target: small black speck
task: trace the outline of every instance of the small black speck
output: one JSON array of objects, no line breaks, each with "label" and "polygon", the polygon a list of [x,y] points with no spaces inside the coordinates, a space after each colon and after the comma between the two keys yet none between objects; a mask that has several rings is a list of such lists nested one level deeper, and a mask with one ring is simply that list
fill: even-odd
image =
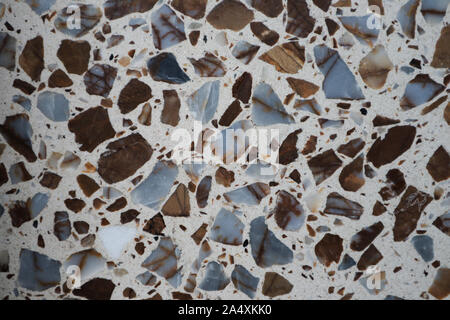
[{"label": "small black speck", "polygon": [[360,110],[361,114],[366,115],[367,115],[367,110],[365,108],[361,108]]}]

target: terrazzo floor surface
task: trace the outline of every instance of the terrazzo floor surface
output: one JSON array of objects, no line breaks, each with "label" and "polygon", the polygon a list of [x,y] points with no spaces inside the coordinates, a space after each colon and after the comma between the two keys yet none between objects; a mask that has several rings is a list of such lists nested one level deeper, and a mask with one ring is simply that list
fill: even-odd
[{"label": "terrazzo floor surface", "polygon": [[448,101],[450,57],[449,0],[118,0],[99,1],[2,0],[0,4],[0,299],[447,299],[450,292],[450,128],[450,105]]}]

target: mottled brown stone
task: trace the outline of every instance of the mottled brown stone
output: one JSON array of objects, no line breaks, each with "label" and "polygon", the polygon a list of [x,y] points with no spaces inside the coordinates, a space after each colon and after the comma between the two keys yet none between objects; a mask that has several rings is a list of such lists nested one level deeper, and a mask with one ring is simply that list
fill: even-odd
[{"label": "mottled brown stone", "polygon": [[327,233],[316,245],[314,250],[319,262],[328,267],[330,266],[332,262],[338,263],[340,259],[343,249],[343,239],[337,235]]},{"label": "mottled brown stone", "polygon": [[405,125],[407,126],[398,126],[390,128],[383,139],[380,137],[374,142],[367,155],[368,161],[373,163],[373,165],[377,168],[392,162],[408,150],[411,146],[415,138],[416,132],[416,127]]},{"label": "mottled brown stone", "polygon": [[64,200],[64,202],[67,208],[72,211],[76,213],[79,213],[86,205],[86,204],[83,200],[74,198],[76,199],[68,199]]},{"label": "mottled brown stone", "polygon": [[365,270],[370,266],[374,266],[380,261],[383,259],[383,256],[375,246],[372,243],[367,250],[362,254],[357,264],[357,268],[360,270]]},{"label": "mottled brown stone", "polygon": [[395,218],[395,223],[393,229],[394,241],[405,241],[408,237],[416,228],[421,215],[426,206],[432,201],[432,197],[426,193],[419,191],[413,186],[409,186],[403,195],[399,203],[394,212]]},{"label": "mottled brown stone", "polygon": [[186,15],[198,20],[204,17],[206,8],[207,0],[172,0],[170,4],[173,8]]},{"label": "mottled brown stone", "polygon": [[236,118],[242,111],[242,108],[238,100],[234,100],[229,106],[222,116],[221,117],[219,121],[219,125],[228,127]]},{"label": "mottled brown stone", "polygon": [[181,108],[181,103],[176,90],[163,90],[164,105],[161,114],[161,122],[173,126],[177,126],[180,120],[179,114],[180,106]]},{"label": "mottled brown stone", "polygon": [[386,186],[382,188],[379,192],[380,195],[384,201],[387,201],[398,196],[405,190],[406,186],[406,182],[403,174],[400,170],[396,169],[390,169],[386,175],[387,180],[386,182]]},{"label": "mottled brown stone", "polygon": [[101,154],[98,164],[98,174],[108,183],[115,183],[123,180],[131,176],[151,158],[153,151],[151,147],[139,133],[135,133],[128,136],[107,144],[107,151]]},{"label": "mottled brown stone", "polygon": [[199,245],[206,234],[208,225],[204,223],[191,235],[191,237],[197,245]]},{"label": "mottled brown stone", "polygon": [[250,73],[246,72],[244,72],[235,82],[232,89],[232,93],[233,97],[237,99],[246,104],[248,103],[252,92],[252,77]]},{"label": "mottled brown stone", "polygon": [[342,161],[338,158],[333,150],[330,149],[312,158],[308,161],[308,165],[315,179],[316,185],[318,185],[331,176],[337,170],[341,167]]},{"label": "mottled brown stone", "polygon": [[266,272],[263,285],[262,290],[263,295],[273,298],[278,296],[287,294],[291,292],[293,285],[285,278],[277,273],[273,272]]},{"label": "mottled brown stone", "polygon": [[295,161],[298,157],[298,151],[296,146],[298,139],[298,135],[303,131],[300,129],[297,130],[289,134],[286,138],[282,143],[279,150],[279,163],[283,165],[286,165]]},{"label": "mottled brown stone", "polygon": [[269,17],[274,18],[278,16],[283,10],[283,1],[281,0],[251,0],[251,6],[265,15]]},{"label": "mottled brown stone", "polygon": [[287,80],[291,88],[299,95],[303,98],[307,98],[310,96],[315,94],[320,88],[320,87],[310,82],[305,80],[288,77]]},{"label": "mottled brown stone", "polygon": [[261,22],[251,22],[250,26],[251,30],[256,37],[262,42],[270,46],[274,45],[278,42],[279,38],[279,34],[276,32],[270,29],[264,24]]},{"label": "mottled brown stone", "polygon": [[349,164],[343,168],[339,177],[339,181],[343,189],[347,191],[355,192],[359,190],[365,183],[364,177],[362,173],[363,169],[364,158],[363,155],[360,155]]},{"label": "mottled brown stone", "polygon": [[116,200],[109,206],[105,209],[110,212],[114,212],[122,209],[127,206],[127,201],[125,197],[121,197]]},{"label": "mottled brown stone", "polygon": [[162,231],[166,226],[163,217],[160,212],[150,219],[144,227],[143,230],[149,233],[156,235],[163,235]]},{"label": "mottled brown stone", "polygon": [[121,224],[125,224],[130,222],[134,220],[139,216],[140,212],[134,209],[130,209],[121,213],[120,218],[120,220]]},{"label": "mottled brown stone", "polygon": [[40,35],[30,40],[28,40],[19,58],[19,63],[21,67],[30,77],[34,81],[40,81],[41,72],[44,68],[44,46],[43,39]]},{"label": "mottled brown stone", "polygon": [[22,91],[24,93],[28,95],[31,95],[36,89],[36,87],[27,82],[20,79],[15,79],[13,83],[13,87],[18,89]]},{"label": "mottled brown stone", "polygon": [[364,228],[354,235],[351,240],[350,247],[353,250],[357,251],[361,251],[365,250],[383,230],[384,226],[382,222],[377,222],[365,228]]},{"label": "mottled brown stone", "polygon": [[217,183],[222,185],[226,187],[230,187],[232,183],[233,183],[235,179],[235,175],[233,171],[225,169],[224,167],[219,167],[216,171],[215,175],[215,179]]},{"label": "mottled brown stone", "polygon": [[69,87],[73,85],[73,82],[62,69],[56,69],[51,75],[48,80],[48,86],[51,88],[64,88]]},{"label": "mottled brown stone", "polygon": [[448,153],[443,146],[440,146],[433,154],[430,158],[428,163],[426,167],[429,173],[434,180],[438,182],[446,180],[450,178],[450,157]]},{"label": "mottled brown stone", "polygon": [[131,79],[123,89],[120,93],[118,103],[119,108],[122,114],[126,114],[134,110],[138,105],[147,101],[152,97],[152,92],[150,87],[145,83],[137,79]]},{"label": "mottled brown stone", "polygon": [[39,183],[43,186],[45,187],[53,190],[57,188],[62,178],[62,177],[52,172],[46,171],[43,175],[43,176]]},{"label": "mottled brown stone", "polygon": [[18,121],[24,121],[28,122],[29,118],[27,114],[17,114],[12,116],[7,116],[4,123],[0,127],[0,133],[6,141],[13,149],[26,158],[28,162],[36,162],[37,158],[32,148],[31,141],[24,137],[17,131],[13,125]]},{"label": "mottled brown stone", "polygon": [[115,284],[111,280],[100,278],[95,278],[83,284],[80,289],[73,289],[73,295],[83,297],[89,300],[110,300],[110,299],[115,288]]},{"label": "mottled brown stone", "polygon": [[305,48],[300,46],[297,42],[290,42],[274,47],[258,58],[274,66],[277,71],[284,73],[295,74],[302,69],[305,61]]},{"label": "mottled brown stone", "polygon": [[179,184],[175,191],[169,198],[166,202],[161,210],[163,214],[167,216],[178,217],[186,217],[190,215],[190,201],[189,192],[187,188],[184,184]]},{"label": "mottled brown stone", "polygon": [[430,65],[435,68],[450,68],[450,25],[445,25],[441,31],[441,35],[436,44],[433,59]]},{"label": "mottled brown stone", "polygon": [[57,52],[57,56],[63,63],[66,69],[69,73],[81,75],[87,71],[90,58],[90,52],[91,48],[89,42],[85,41],[81,41],[63,40]]},{"label": "mottled brown stone", "polygon": [[79,150],[91,152],[99,145],[103,142],[114,137],[116,132],[111,125],[109,118],[108,111],[102,107],[91,108],[79,114],[68,122],[68,129],[75,134],[75,141],[81,145]]}]

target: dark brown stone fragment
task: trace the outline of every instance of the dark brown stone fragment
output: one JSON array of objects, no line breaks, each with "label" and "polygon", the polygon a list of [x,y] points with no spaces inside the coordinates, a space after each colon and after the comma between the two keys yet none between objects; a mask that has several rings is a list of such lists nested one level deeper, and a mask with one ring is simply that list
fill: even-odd
[{"label": "dark brown stone fragment", "polygon": [[69,73],[81,75],[87,71],[90,58],[90,52],[91,48],[89,42],[85,41],[81,41],[63,40],[57,52],[57,56],[63,63],[66,69]]},{"label": "dark brown stone fragment", "polygon": [[295,161],[298,157],[298,153],[297,146],[296,146],[298,139],[298,135],[303,131],[299,129],[289,134],[286,138],[282,143],[279,150],[279,163],[283,165],[286,165]]},{"label": "dark brown stone fragment", "polygon": [[36,89],[36,87],[32,85],[27,82],[20,79],[15,79],[13,83],[13,87],[16,88],[20,90],[24,93],[28,95],[31,95]]},{"label": "dark brown stone fragment", "polygon": [[271,46],[275,45],[278,42],[279,38],[279,34],[276,32],[270,29],[265,25],[261,22],[251,22],[250,26],[251,30],[253,33],[259,40],[268,45]]},{"label": "dark brown stone fragment", "polygon": [[313,2],[316,6],[322,10],[322,11],[327,12],[330,6],[332,1],[330,0],[313,0]]},{"label": "dark brown stone fragment", "polygon": [[53,190],[57,188],[62,178],[62,177],[52,172],[46,171],[43,175],[43,176],[39,183],[43,186],[45,187]]},{"label": "dark brown stone fragment", "polygon": [[31,214],[29,207],[29,200],[28,202],[20,201],[16,201],[13,205],[9,210],[9,213],[13,227],[19,228],[22,224],[31,220],[32,219]]},{"label": "dark brown stone fragment", "polygon": [[180,217],[188,217],[190,214],[190,201],[189,192],[187,188],[184,184],[179,184],[175,191],[169,198],[166,202],[161,210],[163,214],[167,216]]},{"label": "dark brown stone fragment", "polygon": [[340,28],[338,23],[337,23],[333,20],[329,18],[326,18],[325,21],[329,35],[332,36],[336,33],[336,31]]},{"label": "dark brown stone fragment", "polygon": [[72,211],[76,213],[79,213],[86,205],[86,204],[83,200],[74,198],[76,199],[68,199],[64,200],[64,202],[67,208]]},{"label": "dark brown stone fragment", "polygon": [[211,187],[212,177],[210,176],[205,176],[200,182],[197,189],[196,196],[197,203],[199,208],[203,208],[207,206],[207,205],[209,194]]},{"label": "dark brown stone fragment", "polygon": [[109,206],[105,209],[108,210],[110,212],[114,212],[122,209],[127,205],[127,201],[125,197],[121,197],[116,200]]},{"label": "dark brown stone fragment", "polygon": [[440,146],[434,153],[430,158],[428,163],[426,167],[428,171],[432,177],[436,182],[447,180],[450,176],[450,157],[449,155],[443,146]]},{"label": "dark brown stone fragment", "polygon": [[379,216],[383,214],[383,213],[387,211],[387,210],[383,204],[381,202],[377,201],[374,206],[372,214],[375,216]]},{"label": "dark brown stone fragment", "polygon": [[335,215],[343,216],[354,220],[358,220],[363,213],[364,208],[358,203],[350,200],[344,197],[337,192],[333,192],[328,195],[326,205],[324,212],[328,214]]},{"label": "dark brown stone fragment", "polygon": [[450,214],[448,213],[447,213],[435,219],[435,220],[433,223],[433,225],[448,236],[450,236]]},{"label": "dark brown stone fragment", "polygon": [[111,280],[100,278],[95,278],[83,284],[80,289],[73,290],[73,295],[83,297],[89,300],[110,300],[112,294],[115,288],[115,284]]},{"label": "dark brown stone fragment", "polygon": [[308,165],[314,177],[316,185],[318,185],[329,177],[337,170],[341,167],[342,161],[338,158],[333,150],[330,149],[312,158],[308,161]]},{"label": "dark brown stone fragment", "polygon": [[89,229],[89,224],[87,222],[83,221],[75,221],[73,224],[74,228],[78,234],[84,234],[88,233]]},{"label": "dark brown stone fragment", "polygon": [[274,297],[282,295],[287,294],[292,291],[293,285],[289,281],[282,276],[277,273],[273,272],[266,272],[263,285],[262,290],[263,295],[273,298]]},{"label": "dark brown stone fragment", "polygon": [[166,226],[163,217],[160,212],[150,219],[144,227],[143,230],[152,234],[157,235],[163,235],[162,231]]},{"label": "dark brown stone fragment", "polygon": [[192,45],[195,46],[197,45],[200,34],[200,31],[196,30],[191,32],[190,31],[188,38],[189,36],[189,40]]},{"label": "dark brown stone fragment", "polygon": [[374,127],[385,126],[396,124],[400,122],[400,120],[394,119],[390,119],[390,118],[378,115],[372,121]]},{"label": "dark brown stone fragment", "polygon": [[332,262],[338,263],[340,259],[343,249],[343,239],[337,235],[327,233],[316,245],[314,250],[319,262],[328,267],[330,266]]},{"label": "dark brown stone fragment", "polygon": [[357,264],[357,268],[360,270],[365,270],[370,266],[374,266],[380,261],[383,259],[383,256],[376,247],[372,244],[371,244],[367,250],[361,255],[360,259]]},{"label": "dark brown stone fragment", "polygon": [[114,137],[116,132],[111,125],[108,113],[108,111],[102,107],[98,106],[98,107],[91,108],[79,114],[68,122],[68,129],[75,134],[75,141],[81,145],[79,150],[91,152],[99,145],[103,142]]},{"label": "dark brown stone fragment", "polygon": [[310,12],[306,0],[288,0],[287,8],[288,12],[288,21],[286,27],[286,32],[299,37],[305,38],[313,31],[315,23],[315,19],[310,16]]},{"label": "dark brown stone fragment", "polygon": [[221,117],[219,121],[219,125],[228,127],[236,118],[242,111],[242,108],[238,100],[234,100],[227,109]]},{"label": "dark brown stone fragment", "polygon": [[361,251],[365,250],[383,230],[384,226],[382,222],[378,222],[376,223],[371,225],[371,226],[364,228],[354,235],[351,239],[350,248],[353,250],[357,251]]},{"label": "dark brown stone fragment", "polygon": [[19,58],[19,63],[22,68],[30,77],[34,81],[40,81],[41,72],[44,68],[44,48],[43,39],[40,35],[30,40],[28,40]]},{"label": "dark brown stone fragment", "polygon": [[134,209],[131,209],[124,212],[122,212],[120,218],[121,224],[125,224],[130,222],[134,220],[140,213],[140,212]]},{"label": "dark brown stone fragment", "polygon": [[432,197],[426,193],[419,191],[413,186],[409,186],[403,195],[397,207],[394,212],[395,218],[395,222],[393,230],[394,236],[394,241],[405,241],[408,237],[416,228],[422,212],[428,204],[432,201]]},{"label": "dark brown stone fragment", "polygon": [[408,150],[411,146],[415,138],[416,132],[416,127],[405,125],[407,126],[398,126],[390,128],[383,139],[380,136],[374,143],[367,154],[368,161],[373,163],[376,168],[392,162]]},{"label": "dark brown stone fragment", "polygon": [[131,79],[125,87],[124,87],[120,93],[118,103],[119,108],[122,114],[126,114],[134,110],[138,105],[147,101],[152,97],[152,93],[151,89],[148,85],[143,82],[136,79]]},{"label": "dark brown stone fragment", "polygon": [[107,148],[109,150],[101,154],[98,164],[98,174],[108,183],[115,183],[123,180],[131,176],[151,158],[153,151],[151,147],[139,133],[135,133],[107,144]]},{"label": "dark brown stone fragment", "polygon": [[129,1],[117,0],[107,0],[104,5],[105,11],[105,15],[109,20],[113,20],[118,19],[130,14],[135,13],[143,13],[151,10],[158,1],[159,0],[133,0]]},{"label": "dark brown stone fragment", "polygon": [[302,154],[305,155],[309,154],[315,151],[316,150],[317,140],[317,136],[312,136],[314,135],[310,136],[307,142],[306,142],[304,147],[302,151]]},{"label": "dark brown stone fragment", "polygon": [[246,72],[244,72],[235,82],[232,89],[232,94],[234,98],[238,99],[244,103],[247,104],[249,101],[252,91],[252,77],[250,73]]},{"label": "dark brown stone fragment", "polygon": [[428,291],[431,295],[438,299],[442,300],[446,298],[450,293],[450,268],[441,267],[438,271],[432,284]]},{"label": "dark brown stone fragment", "polygon": [[303,98],[307,98],[310,96],[315,94],[320,88],[320,87],[310,82],[305,80],[289,77],[286,79],[290,86],[297,94]]},{"label": "dark brown stone fragment", "polygon": [[386,186],[381,189],[379,193],[383,200],[386,201],[396,197],[404,191],[406,187],[406,182],[403,174],[400,170],[396,169],[390,169],[386,175],[387,180],[386,182]]},{"label": "dark brown stone fragment", "polygon": [[48,84],[49,88],[63,88],[72,86],[73,82],[62,69],[56,69],[51,75],[48,80]]},{"label": "dark brown stone fragment", "polygon": [[435,68],[450,68],[450,25],[447,25],[442,28],[440,37],[436,43],[433,59],[430,65]]},{"label": "dark brown stone fragment", "polygon": [[81,174],[77,176],[77,181],[81,189],[87,198],[88,197],[89,197],[99,189],[100,187],[96,182],[95,180],[84,174]]},{"label": "dark brown stone fragment", "polygon": [[180,119],[179,115],[179,111],[181,106],[181,103],[176,90],[163,90],[164,105],[161,114],[161,122],[175,127],[178,125]]},{"label": "dark brown stone fragment", "polygon": [[7,183],[9,179],[8,176],[5,165],[2,163],[0,163],[0,186],[1,186],[6,183]]}]

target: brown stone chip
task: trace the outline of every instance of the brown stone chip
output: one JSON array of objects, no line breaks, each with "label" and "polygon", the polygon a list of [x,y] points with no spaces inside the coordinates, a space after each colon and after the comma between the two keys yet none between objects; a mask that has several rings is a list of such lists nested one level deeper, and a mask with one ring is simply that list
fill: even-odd
[{"label": "brown stone chip", "polygon": [[383,259],[383,256],[376,247],[372,244],[371,244],[367,250],[361,255],[360,259],[357,264],[357,268],[360,270],[365,270],[370,266],[374,266],[380,261]]},{"label": "brown stone chip", "polygon": [[76,213],[78,213],[84,208],[86,204],[83,200],[79,199],[65,199],[64,202],[67,208],[72,211]]},{"label": "brown stone chip", "polygon": [[305,38],[313,31],[315,23],[315,19],[310,16],[310,12],[306,0],[288,0],[287,7],[288,15],[288,19],[286,27],[286,32],[298,37]]},{"label": "brown stone chip", "polygon": [[363,166],[364,158],[362,154],[349,164],[343,168],[339,177],[339,181],[343,189],[347,191],[355,192],[361,188],[365,183],[363,172]]},{"label": "brown stone chip", "polygon": [[172,298],[176,300],[191,300],[193,299],[191,295],[187,293],[181,292],[174,292],[176,291],[172,292]]},{"label": "brown stone chip", "polygon": [[204,17],[207,3],[207,0],[172,0],[170,4],[176,10],[186,15],[198,20]]},{"label": "brown stone chip", "polygon": [[308,165],[314,177],[316,185],[318,185],[332,175],[337,170],[341,167],[342,161],[338,158],[333,150],[330,149],[312,158],[308,161]]},{"label": "brown stone chip", "polygon": [[436,47],[434,53],[433,59],[430,65],[435,68],[450,68],[450,25],[447,25],[442,28],[440,37],[436,43]]},{"label": "brown stone chip", "polygon": [[209,23],[216,29],[229,29],[234,31],[238,31],[242,29],[249,23],[253,20],[254,16],[253,11],[249,10],[244,4],[239,1],[235,0],[223,0],[212,9],[209,13],[206,18]]},{"label": "brown stone chip", "polygon": [[57,57],[62,61],[66,69],[69,73],[81,75],[87,71],[90,58],[90,52],[91,48],[89,42],[85,41],[81,41],[63,40],[61,43],[57,53]]},{"label": "brown stone chip", "polygon": [[282,143],[279,150],[279,163],[283,165],[286,165],[295,161],[298,157],[298,153],[297,146],[296,146],[298,139],[298,135],[303,131],[299,129],[289,134],[286,138]]},{"label": "brown stone chip", "polygon": [[429,173],[435,181],[439,182],[446,180],[450,177],[450,157],[448,153],[443,146],[440,146],[434,153],[430,158],[428,163],[426,167]]},{"label": "brown stone chip", "polygon": [[82,175],[77,176],[77,181],[81,189],[86,196],[89,197],[99,189],[100,187],[95,181],[95,180],[84,174],[80,174]]},{"label": "brown stone chip", "polygon": [[3,125],[0,125],[0,133],[7,142],[13,149],[26,158],[28,162],[36,162],[37,158],[32,148],[31,141],[24,137],[16,130],[17,122],[18,121],[28,122],[29,118],[27,114],[17,114],[12,116],[7,116],[5,121]]},{"label": "brown stone chip", "polygon": [[122,209],[127,205],[127,201],[125,197],[121,197],[116,200],[109,206],[105,209],[111,212],[114,212]]},{"label": "brown stone chip", "polygon": [[52,172],[50,172],[46,171],[43,175],[43,176],[39,183],[43,186],[45,187],[53,190],[57,188],[62,178],[62,177]]},{"label": "brown stone chip", "polygon": [[333,20],[329,18],[326,18],[325,21],[329,35],[332,36],[336,33],[336,31],[340,28],[338,23],[337,23]]},{"label": "brown stone chip", "polygon": [[160,212],[150,219],[144,227],[143,230],[146,232],[156,235],[163,235],[162,231],[166,226],[163,217]]},{"label": "brown stone chip", "polygon": [[303,98],[307,98],[310,96],[315,94],[320,88],[320,87],[310,82],[305,80],[288,77],[287,80],[291,88],[299,95]]},{"label": "brown stone chip", "polygon": [[151,147],[139,133],[135,133],[107,144],[107,152],[102,153],[98,162],[98,174],[108,183],[115,183],[123,180],[131,176],[151,158],[153,151]]},{"label": "brown stone chip", "polygon": [[83,221],[75,221],[73,224],[74,228],[78,234],[84,234],[88,233],[89,229],[89,224],[87,222]]},{"label": "brown stone chip", "polygon": [[372,215],[377,216],[379,216],[383,214],[383,213],[387,211],[387,209],[385,207],[381,202],[377,201],[374,206],[373,209]]},{"label": "brown stone chip", "polygon": [[326,205],[324,212],[328,214],[335,215],[343,216],[354,220],[358,220],[363,213],[364,208],[358,203],[350,200],[344,197],[337,192],[333,192],[328,195]]},{"label": "brown stone chip", "polygon": [[244,72],[235,82],[232,89],[232,93],[233,97],[241,101],[246,104],[248,103],[252,92],[252,77],[250,73],[246,72]]},{"label": "brown stone chip", "polygon": [[43,39],[40,35],[30,40],[28,40],[19,58],[19,63],[21,67],[30,77],[34,81],[40,81],[41,72],[44,68],[44,48]]},{"label": "brown stone chip", "polygon": [[82,151],[92,152],[98,145],[105,141],[114,137],[116,132],[111,125],[108,113],[108,111],[102,107],[98,106],[98,107],[91,108],[79,114],[68,122],[68,129],[75,134],[75,141],[81,144],[80,149]]},{"label": "brown stone chip", "polygon": [[302,154],[305,155],[312,153],[316,150],[317,140],[317,136],[311,135],[313,136],[310,136],[307,142],[306,142],[302,151]]},{"label": "brown stone chip", "polygon": [[383,139],[380,137],[375,141],[367,154],[368,161],[373,163],[373,165],[377,168],[386,164],[390,163],[396,159],[410,148],[415,138],[416,132],[416,127],[405,125],[407,126],[398,126],[390,128]]},{"label": "brown stone chip", "polygon": [[28,95],[31,95],[36,89],[36,87],[27,82],[20,79],[15,79],[13,83],[13,87],[18,89],[22,91],[24,93]]},{"label": "brown stone chip", "polygon": [[400,120],[394,119],[390,119],[390,118],[378,115],[372,120],[372,122],[374,127],[385,126],[396,124],[400,122]]},{"label": "brown stone chip", "polygon": [[203,223],[191,236],[191,237],[198,246],[206,234],[208,225],[205,223]]},{"label": "brown stone chip", "polygon": [[130,222],[137,218],[137,217],[140,213],[140,212],[134,209],[131,209],[121,213],[120,220],[121,224],[125,224]]},{"label": "brown stone chip", "polygon": [[365,250],[383,230],[384,226],[382,222],[377,222],[368,227],[364,228],[354,235],[351,239],[350,248],[353,250],[357,251],[361,251]]},{"label": "brown stone chip", "polygon": [[325,12],[327,12],[330,6],[332,1],[330,0],[313,0],[313,3],[318,7]]},{"label": "brown stone chip", "polygon": [[138,122],[143,125],[148,126],[150,126],[151,125],[152,109],[148,103],[147,103],[143,105],[142,110],[139,116],[138,117]]},{"label": "brown stone chip", "polygon": [[221,117],[219,121],[219,125],[228,127],[236,118],[242,111],[242,107],[240,105],[239,100],[234,100],[227,109]]},{"label": "brown stone chip", "polygon": [[187,188],[184,184],[179,184],[173,194],[169,198],[166,202],[161,210],[163,214],[167,216],[180,217],[188,217],[190,214],[190,201],[189,192]]},{"label": "brown stone chip", "polygon": [[319,262],[328,267],[330,266],[332,262],[338,263],[340,259],[343,249],[343,239],[337,235],[327,233],[316,245],[314,250]]},{"label": "brown stone chip", "polygon": [[337,150],[338,152],[352,158],[356,156],[364,147],[365,143],[361,138],[357,138],[350,141],[346,144],[341,144]]},{"label": "brown stone chip", "polygon": [[395,216],[395,222],[393,230],[394,236],[394,241],[405,241],[408,237],[416,228],[422,212],[428,204],[432,201],[432,197],[426,193],[419,191],[413,186],[409,186],[403,195],[397,207],[394,212]]},{"label": "brown stone chip", "polygon": [[180,121],[179,112],[181,105],[178,95],[176,90],[163,90],[164,106],[161,115],[161,122],[176,127]]},{"label": "brown stone chip", "polygon": [[275,45],[278,42],[279,38],[279,34],[276,32],[270,29],[265,25],[261,22],[251,22],[250,26],[251,30],[253,33],[259,40],[268,45],[271,46]]},{"label": "brown stone chip", "polygon": [[215,175],[215,179],[217,183],[222,185],[226,187],[230,187],[233,182],[234,182],[235,178],[234,179],[235,175],[234,172],[232,170],[228,170],[223,167],[219,167],[216,171]]},{"label": "brown stone chip", "polygon": [[195,31],[190,32],[188,38],[189,36],[189,40],[192,45],[195,46],[197,45],[200,34],[200,32],[199,30],[195,30]]},{"label": "brown stone chip", "polygon": [[48,80],[48,86],[51,88],[63,88],[72,86],[73,82],[62,69],[56,69],[51,75]]},{"label": "brown stone chip", "polygon": [[105,15],[108,19],[113,20],[118,19],[130,14],[135,13],[143,13],[151,10],[158,1],[159,0],[133,0],[129,1],[115,0],[108,0],[105,4]]},{"label": "brown stone chip", "polygon": [[19,228],[22,224],[31,220],[32,218],[31,213],[29,207],[30,209],[31,202],[30,204],[31,199],[27,199],[29,200],[27,202],[21,201],[16,201],[9,209],[9,213],[13,227]]},{"label": "brown stone chip", "polygon": [[145,83],[136,79],[131,79],[123,89],[120,93],[118,103],[119,108],[122,114],[126,114],[134,110],[138,105],[147,101],[152,97],[152,92],[150,87]]},{"label": "brown stone chip", "polygon": [[403,174],[400,170],[396,169],[390,169],[386,175],[387,180],[386,182],[386,186],[382,188],[379,192],[380,195],[384,201],[387,201],[398,196],[405,190],[406,186],[406,182]]},{"label": "brown stone chip", "polygon": [[290,293],[293,287],[293,285],[286,279],[282,276],[275,272],[266,272],[263,285],[262,290],[263,295],[273,298],[274,297]]},{"label": "brown stone chip", "polygon": [[1,186],[9,181],[9,180],[5,165],[2,163],[0,163],[0,186]]},{"label": "brown stone chip", "polygon": [[302,69],[305,61],[305,48],[300,46],[297,42],[289,42],[278,46],[274,47],[259,57],[263,61],[275,66],[276,70],[283,73],[295,74]]},{"label": "brown stone chip", "polygon": [[95,278],[83,284],[80,289],[75,289],[72,293],[76,296],[84,297],[89,300],[110,300],[110,299],[115,288],[115,284],[111,280],[100,278]]}]

